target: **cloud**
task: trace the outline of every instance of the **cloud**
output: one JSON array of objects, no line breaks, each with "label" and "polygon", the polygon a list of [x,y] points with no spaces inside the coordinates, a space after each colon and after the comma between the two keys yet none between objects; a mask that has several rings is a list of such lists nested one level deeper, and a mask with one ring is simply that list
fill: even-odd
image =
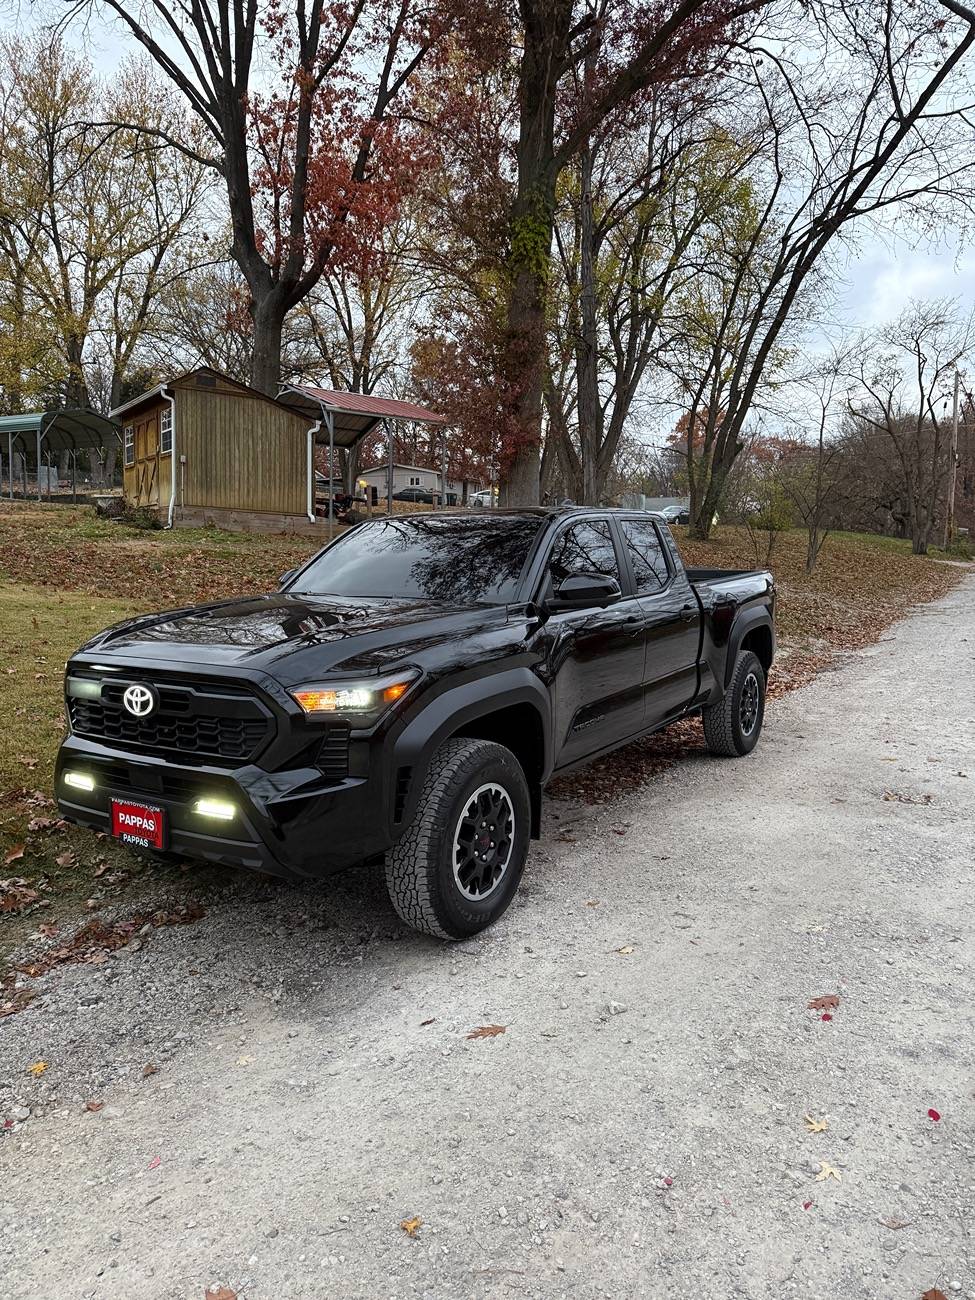
[{"label": "cloud", "polygon": [[878,248],[850,262],[846,271],[847,290],[839,295],[839,302],[850,326],[871,328],[896,318],[912,299],[923,300],[957,297],[970,302],[975,296],[975,254],[960,252],[958,247],[925,250],[902,245],[889,248]]}]

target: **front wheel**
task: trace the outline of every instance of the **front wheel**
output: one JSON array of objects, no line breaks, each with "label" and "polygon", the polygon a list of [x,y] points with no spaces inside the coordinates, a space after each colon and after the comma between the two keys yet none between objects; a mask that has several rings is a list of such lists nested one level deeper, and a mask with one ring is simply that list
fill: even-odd
[{"label": "front wheel", "polygon": [[764,670],[757,656],[752,651],[743,651],[738,654],[730,683],[722,700],[701,710],[707,746],[712,754],[724,756],[744,756],[754,749],[761,733],[764,717],[766,682]]},{"label": "front wheel", "polygon": [[509,906],[524,871],[530,832],[530,799],[525,775],[515,756],[502,745],[482,740],[456,739],[445,742],[431,760],[413,821],[399,841],[386,855],[386,881],[391,900],[399,916],[415,929],[444,939],[457,940],[476,934],[497,920]]}]

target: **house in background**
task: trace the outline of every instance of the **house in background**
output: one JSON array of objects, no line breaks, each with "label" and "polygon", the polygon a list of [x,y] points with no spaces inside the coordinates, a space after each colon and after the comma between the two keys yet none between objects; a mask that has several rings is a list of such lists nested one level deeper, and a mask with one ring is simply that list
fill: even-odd
[{"label": "house in background", "polygon": [[[441,490],[441,471],[414,465],[393,463],[393,495],[413,487],[438,496]],[[357,482],[364,482],[374,501],[386,498],[388,481],[389,467],[387,462],[357,474]],[[446,487],[448,505],[452,496],[455,504],[464,504],[470,494],[476,491],[479,485],[469,480],[455,480],[447,478]]]},{"label": "house in background", "polygon": [[122,431],[123,492],[128,505],[154,508],[168,524],[218,524],[231,528],[262,528],[268,530],[311,530],[315,525],[308,515],[309,420],[305,414],[208,367],[199,367],[131,400],[111,412]]}]

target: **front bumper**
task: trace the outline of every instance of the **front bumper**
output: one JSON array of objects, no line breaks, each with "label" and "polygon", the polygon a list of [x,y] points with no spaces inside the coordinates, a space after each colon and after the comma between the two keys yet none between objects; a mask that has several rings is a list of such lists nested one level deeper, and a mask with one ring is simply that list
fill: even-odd
[{"label": "front bumper", "polygon": [[[60,813],[66,820],[110,834],[112,798],[155,805],[165,810],[168,830],[167,851],[185,857],[258,870],[292,879],[318,878],[386,852],[394,840],[389,820],[378,812],[390,806],[380,764],[361,764],[368,774],[330,781],[318,768],[304,767],[272,773],[253,765],[233,769],[195,766],[189,767],[104,746],[84,737],[67,736],[59,751],[55,774],[55,792]],[[193,811],[198,798],[215,798],[232,802],[238,811],[230,821],[215,821]],[[86,772],[95,780],[92,792],[76,790],[63,782],[65,769]]]}]

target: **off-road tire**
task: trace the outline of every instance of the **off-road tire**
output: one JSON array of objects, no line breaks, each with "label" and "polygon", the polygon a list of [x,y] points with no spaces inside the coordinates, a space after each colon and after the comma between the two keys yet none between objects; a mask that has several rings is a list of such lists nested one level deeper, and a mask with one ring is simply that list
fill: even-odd
[{"label": "off-road tire", "polygon": [[[482,740],[455,739],[445,742],[434,755],[424,781],[413,821],[395,846],[386,853],[385,868],[387,886],[393,906],[402,920],[417,930],[444,939],[456,941],[478,933],[498,919],[509,906],[523,874],[530,834],[530,799],[525,775],[516,757],[502,745]],[[475,793],[487,785],[500,789],[507,797],[513,820],[507,864],[492,892],[482,899],[471,899],[463,892],[454,872],[454,838],[461,818]]]},{"label": "off-road tire", "polygon": [[[765,673],[757,656],[752,651],[743,651],[738,654],[731,680],[722,700],[701,710],[706,741],[709,751],[714,755],[736,757],[747,755],[755,748],[763,727],[766,685]],[[744,704],[746,691],[750,694],[757,687],[757,711],[750,731],[746,725],[751,709]]]}]

